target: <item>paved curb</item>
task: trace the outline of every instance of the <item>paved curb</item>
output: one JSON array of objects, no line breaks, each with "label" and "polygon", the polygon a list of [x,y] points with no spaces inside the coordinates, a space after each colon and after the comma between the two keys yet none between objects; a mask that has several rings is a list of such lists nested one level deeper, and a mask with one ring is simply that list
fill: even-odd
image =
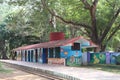
[{"label": "paved curb", "polygon": [[[2,63],[10,67],[11,67],[25,71],[30,71],[28,72],[35,74],[33,73],[37,74],[41,74],[39,73],[46,74],[53,75],[57,77],[61,77],[61,79],[60,80],[67,80],[65,79],[69,80],[81,80],[77,78],[75,78],[75,77],[64,74],[52,71],[42,69],[34,68],[36,67],[31,67],[23,65],[16,64],[10,63],[5,62],[1,61]],[[64,78],[64,79],[63,79],[63,78]]]}]

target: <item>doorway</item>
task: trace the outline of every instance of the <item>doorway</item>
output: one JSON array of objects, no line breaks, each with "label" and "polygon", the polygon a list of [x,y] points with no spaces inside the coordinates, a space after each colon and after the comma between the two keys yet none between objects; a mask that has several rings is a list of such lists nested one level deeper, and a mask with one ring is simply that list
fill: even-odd
[{"label": "doorway", "polygon": [[43,48],[42,61],[42,63],[48,63],[48,48]]},{"label": "doorway", "polygon": [[35,62],[38,62],[38,49],[35,49]]},{"label": "doorway", "polygon": [[28,62],[30,62],[30,50],[28,50]]}]

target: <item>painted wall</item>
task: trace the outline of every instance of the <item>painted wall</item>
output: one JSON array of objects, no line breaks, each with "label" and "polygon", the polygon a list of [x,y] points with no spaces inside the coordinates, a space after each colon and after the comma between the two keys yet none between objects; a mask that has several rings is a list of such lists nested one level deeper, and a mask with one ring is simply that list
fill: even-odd
[{"label": "painted wall", "polygon": [[120,65],[120,53],[110,53],[110,59],[111,57],[110,62],[112,64],[116,64]]},{"label": "painted wall", "polygon": [[20,61],[21,61],[22,57],[21,55],[21,51],[17,51],[17,60]]},{"label": "painted wall", "polygon": [[[106,53],[90,53],[90,56],[88,55],[87,57],[90,57],[88,59],[90,59],[90,61],[88,61],[88,63],[93,63],[93,64],[117,64],[117,65],[120,65],[120,53],[116,53],[117,52],[109,53],[109,52],[106,52]],[[89,53],[88,54],[89,54]]]},{"label": "painted wall", "polygon": [[[22,53],[19,52],[17,55],[17,60],[20,60],[28,62],[36,62],[36,54],[34,49],[30,50],[27,50],[26,53],[26,58],[25,55],[25,51],[22,51]],[[42,63],[43,62],[43,58],[42,55],[43,57],[42,50],[43,49],[36,49],[38,50],[37,53],[37,61],[38,63]]]},{"label": "painted wall", "polygon": [[60,53],[61,57],[61,58],[65,58],[67,63],[67,65],[72,66],[77,66],[81,65],[82,61],[81,58],[82,60],[82,55],[81,50],[73,50],[75,51],[71,50],[71,46],[61,46],[61,55]]},{"label": "painted wall", "polygon": [[97,64],[105,64],[106,62],[106,54],[104,53],[94,53],[90,54],[90,63]]},{"label": "painted wall", "polygon": [[21,51],[21,57],[22,55],[21,60],[21,61],[25,61],[25,56],[24,51],[25,50]]},{"label": "painted wall", "polygon": [[88,64],[88,60],[86,59],[88,59],[87,55],[88,57],[87,52],[84,53],[82,53],[82,63],[83,65],[87,65]]},{"label": "painted wall", "polygon": [[111,60],[110,54],[108,51],[106,54],[106,64],[110,64],[110,58]]},{"label": "painted wall", "polygon": [[41,63],[42,63],[42,57],[43,49],[41,48],[42,49],[38,49],[38,62]]},{"label": "painted wall", "polygon": [[48,58],[48,64],[54,64],[65,65],[65,58]]},{"label": "painted wall", "polygon": [[90,46],[90,42],[85,40],[86,39],[82,39],[80,40],[81,46],[81,47],[88,46]]}]

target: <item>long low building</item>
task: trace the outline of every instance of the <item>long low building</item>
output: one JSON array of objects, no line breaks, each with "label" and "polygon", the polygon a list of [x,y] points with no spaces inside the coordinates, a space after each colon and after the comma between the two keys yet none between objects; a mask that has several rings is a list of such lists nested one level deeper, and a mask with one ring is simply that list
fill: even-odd
[{"label": "long low building", "polygon": [[68,39],[64,39],[64,34],[61,32],[55,32],[50,34],[50,41],[48,42],[41,43],[30,45],[19,47],[15,49],[13,49],[13,51],[16,56],[16,60],[18,60],[30,62],[34,62],[51,64],[55,64],[66,65],[66,61],[67,63],[67,65],[81,65],[82,49],[83,48],[93,48],[98,46],[93,43],[93,42],[88,40],[81,36],[79,37]]}]

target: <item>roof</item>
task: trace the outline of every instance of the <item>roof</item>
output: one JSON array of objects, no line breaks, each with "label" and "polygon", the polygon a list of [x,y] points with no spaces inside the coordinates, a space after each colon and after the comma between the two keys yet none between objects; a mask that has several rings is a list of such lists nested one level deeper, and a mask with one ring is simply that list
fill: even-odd
[{"label": "roof", "polygon": [[[80,36],[80,37],[73,38],[69,39],[60,40],[52,41],[41,43],[30,45],[25,46],[16,48],[17,49],[12,49],[15,51],[24,50],[31,49],[44,48],[49,48],[62,46],[69,45],[67,44],[73,43],[78,40],[80,39],[84,39],[84,38]],[[94,45],[96,47],[98,46],[94,44],[91,45]],[[88,41],[88,40],[87,39],[87,41]]]}]

